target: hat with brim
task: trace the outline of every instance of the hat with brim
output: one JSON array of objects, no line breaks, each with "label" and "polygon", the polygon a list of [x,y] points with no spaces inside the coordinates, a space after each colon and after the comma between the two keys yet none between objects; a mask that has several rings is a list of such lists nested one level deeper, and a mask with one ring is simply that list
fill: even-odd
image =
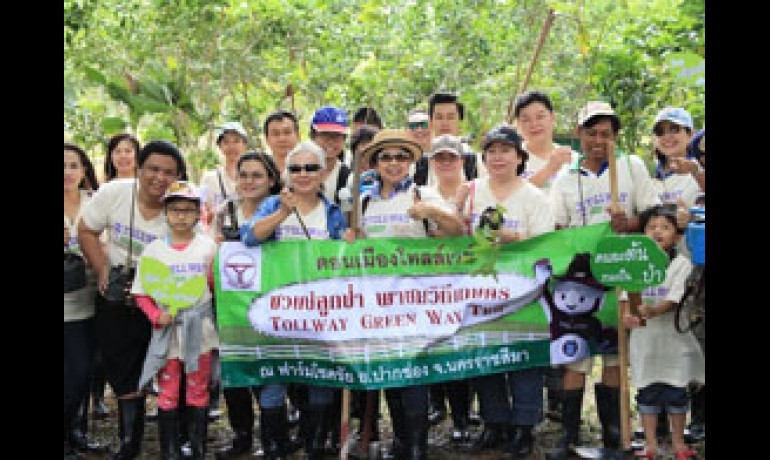
[{"label": "hat with brim", "polygon": [[554,276],[555,279],[562,282],[573,282],[587,286],[598,290],[609,291],[610,288],[598,282],[594,277],[590,268],[590,253],[580,253],[575,255],[573,259],[568,266],[567,271],[563,276]]},{"label": "hat with brim", "polygon": [[200,202],[201,200],[201,195],[199,190],[193,183],[185,181],[176,181],[171,183],[162,198],[163,203],[172,198],[185,199]]},{"label": "hat with brim", "polygon": [[578,114],[578,125],[583,128],[589,121],[596,117],[603,116],[607,116],[616,120],[619,127],[621,121],[609,103],[601,101],[590,101],[582,108],[580,110]]},{"label": "hat with brim", "polygon": [[377,132],[372,141],[362,152],[361,160],[364,165],[369,165],[373,155],[382,150],[389,147],[396,147],[404,149],[412,154],[412,161],[416,161],[421,156],[422,152],[420,145],[410,139],[405,131],[401,129],[384,129]]}]

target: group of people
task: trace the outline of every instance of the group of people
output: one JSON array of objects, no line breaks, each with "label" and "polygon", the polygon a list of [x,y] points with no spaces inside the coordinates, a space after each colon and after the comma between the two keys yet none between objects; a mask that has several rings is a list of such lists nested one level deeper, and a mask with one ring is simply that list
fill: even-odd
[{"label": "group of people", "polygon": [[[88,399],[98,351],[99,366],[118,400],[119,448],[110,458],[131,460],[141,453],[147,389],[156,380],[160,452],[163,459],[204,458],[209,410],[219,395],[216,310],[224,308],[213,295],[212,261],[221,241],[237,240],[248,246],[293,239],[429,238],[467,235],[488,224],[483,217],[489,209],[503,209],[502,225],[493,232],[498,243],[512,243],[564,228],[608,222],[616,233],[645,233],[671,256],[663,285],[643,292],[638,313],[621,300],[624,324],[631,329],[631,375],[646,442],[636,454],[643,458],[656,458],[658,413],[669,414],[673,447],[677,460],[695,457],[684,437],[689,397],[705,393],[705,357],[692,333],[675,332],[672,316],[692,267],[682,236],[688,210],[705,191],[705,134],[699,131],[695,150],[693,118],[683,108],[665,107],[651,123],[657,166],[652,176],[640,157],[615,150],[621,121],[609,103],[591,100],[579,112],[576,132],[582,154],[553,141],[556,117],[550,97],[540,90],[529,90],[515,99],[514,124],[500,123],[486,132],[476,153],[459,134],[465,108],[454,93],[433,93],[426,108],[408,112],[403,128],[387,129],[371,106],[356,111],[350,125],[346,111],[330,105],[318,109],[311,120],[308,140],[300,141],[299,121],[294,113],[280,109],[266,116],[262,131],[270,153],[249,150],[250,134],[235,120],[219,126],[216,139],[223,163],[202,175],[198,186],[188,180],[185,159],[177,146],[163,139],[141,144],[130,134],[120,134],[109,141],[103,183],[98,184],[92,162],[81,147],[65,142],[65,250],[83,255],[88,264],[86,288],[65,293],[65,387],[64,458],[78,458],[82,450],[105,452],[78,429],[84,401]],[[393,430],[391,457],[398,459],[426,459],[429,427],[445,418],[447,400],[452,422],[451,441],[468,453],[500,448],[514,458],[526,458],[535,448],[535,428],[548,408],[563,426],[563,436],[546,458],[570,458],[579,444],[583,393],[594,357],[563,366],[530,368],[431,385],[417,385],[383,390]],[[233,438],[215,457],[233,458],[253,451],[255,400],[259,408],[262,455],[277,460],[303,448],[308,459],[319,459],[339,448],[340,390],[324,386],[275,383],[262,386],[221,389]],[[117,305],[104,299],[112,267],[131,266],[139,273],[152,272],[148,258],[165,266],[173,282],[196,286],[194,299],[182,308],[167,299],[146,276],[134,275],[128,303]],[[620,449],[620,371],[617,355],[602,355],[601,382],[594,384],[604,448]],[[370,415],[374,439],[379,439],[379,392],[355,392],[359,418]],[[618,203],[610,203],[609,156],[617,157]],[[474,396],[477,400],[484,431],[474,440],[469,434]],[[295,435],[289,429],[296,421],[300,428]]]}]

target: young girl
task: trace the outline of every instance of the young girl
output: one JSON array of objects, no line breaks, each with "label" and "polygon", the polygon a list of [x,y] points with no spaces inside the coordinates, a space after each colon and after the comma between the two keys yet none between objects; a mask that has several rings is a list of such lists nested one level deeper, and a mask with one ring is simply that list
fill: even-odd
[{"label": "young girl", "polygon": [[185,400],[187,405],[189,436],[194,459],[204,459],[211,366],[211,351],[219,346],[217,333],[212,320],[212,297],[209,274],[217,246],[212,238],[196,231],[201,209],[201,198],[195,186],[185,181],[178,181],[170,185],[163,199],[169,230],[167,237],[156,239],[145,248],[139,261],[137,273],[131,291],[136,297],[137,304],[146,315],[153,326],[152,337],[139,381],[139,389],[143,388],[156,373],[160,389],[158,397],[158,422],[161,458],[178,458],[180,448],[177,434],[179,421],[178,410],[180,379],[184,368],[186,388]]},{"label": "young girl", "polygon": [[[705,383],[705,357],[695,337],[691,332],[679,333],[674,326],[674,309],[684,293],[686,280],[693,268],[689,259],[676,251],[675,247],[681,236],[677,226],[676,210],[672,204],[652,206],[640,215],[640,224],[645,234],[654,240],[670,257],[664,283],[646,288],[642,293],[642,304],[638,307],[639,317],[631,314],[628,303],[624,302],[623,320],[626,327],[632,328],[629,347],[632,383],[638,390],[636,398],[646,440],[646,448],[636,453],[638,457],[653,459],[657,453],[657,440],[656,436],[657,414],[665,408],[671,425],[672,439],[676,460],[695,458],[696,452],[684,443],[684,429],[688,403],[686,387],[691,382]],[[641,325],[641,319],[646,319],[646,325]]]}]

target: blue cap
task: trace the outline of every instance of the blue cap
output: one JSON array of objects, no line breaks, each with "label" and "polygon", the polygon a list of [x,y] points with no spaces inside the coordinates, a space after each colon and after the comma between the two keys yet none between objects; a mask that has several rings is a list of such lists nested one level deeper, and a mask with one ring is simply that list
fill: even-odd
[{"label": "blue cap", "polygon": [[347,134],[348,126],[348,121],[346,112],[339,108],[332,106],[324,106],[316,111],[312,119],[311,124],[312,128],[318,132],[335,132],[345,134]]},{"label": "blue cap", "polygon": [[685,109],[677,107],[666,107],[659,112],[654,119],[653,128],[661,121],[667,121],[692,130],[693,128],[693,123],[692,116]]}]

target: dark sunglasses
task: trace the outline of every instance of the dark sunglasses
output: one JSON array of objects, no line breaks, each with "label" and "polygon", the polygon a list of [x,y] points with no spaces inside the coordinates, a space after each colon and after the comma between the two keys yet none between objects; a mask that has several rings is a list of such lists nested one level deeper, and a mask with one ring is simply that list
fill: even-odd
[{"label": "dark sunglasses", "polygon": [[668,133],[677,134],[682,130],[682,127],[678,125],[669,125],[667,128],[665,127],[658,126],[653,129],[654,134],[659,137],[664,135]]},{"label": "dark sunglasses", "polygon": [[382,153],[378,155],[377,160],[379,162],[389,162],[391,161],[404,162],[408,161],[412,159],[412,154],[402,151],[394,154],[388,153]]},{"label": "dark sunglasses", "polygon": [[429,124],[429,120],[424,120],[422,121],[408,122],[407,125],[410,130],[415,130],[419,128],[426,129],[428,129]]},{"label": "dark sunglasses", "polygon": [[321,170],[321,165],[317,163],[311,163],[313,164],[295,165],[288,165],[287,169],[289,173],[299,173],[303,170],[309,173],[317,172]]}]

